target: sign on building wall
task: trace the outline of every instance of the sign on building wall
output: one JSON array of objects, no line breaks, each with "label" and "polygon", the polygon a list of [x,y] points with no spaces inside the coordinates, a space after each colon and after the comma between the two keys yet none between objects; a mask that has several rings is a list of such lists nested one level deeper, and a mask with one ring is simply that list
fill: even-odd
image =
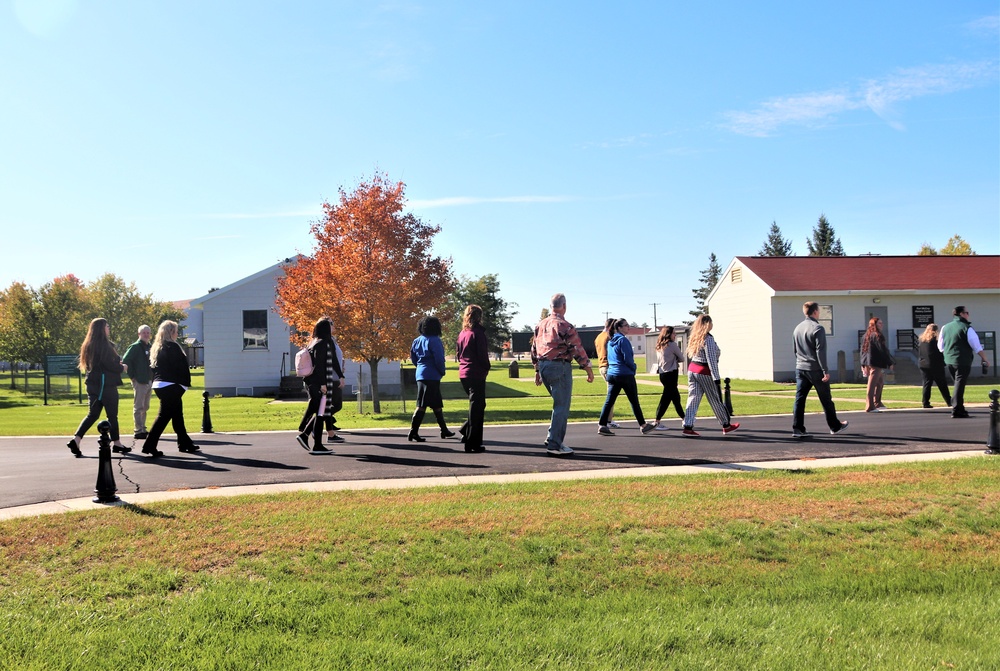
[{"label": "sign on building wall", "polygon": [[934,306],[930,305],[915,306],[912,306],[912,329],[923,328],[934,322]]}]

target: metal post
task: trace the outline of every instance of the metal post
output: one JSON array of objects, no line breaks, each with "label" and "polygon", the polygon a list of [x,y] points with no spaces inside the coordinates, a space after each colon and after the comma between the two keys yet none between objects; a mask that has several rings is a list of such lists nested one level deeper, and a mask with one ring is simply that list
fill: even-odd
[{"label": "metal post", "polygon": [[116,493],[117,489],[114,478],[111,460],[111,447],[112,441],[109,434],[112,425],[106,419],[97,425],[100,433],[99,444],[99,468],[95,491],[97,495],[92,501],[96,503],[114,503],[120,501]]},{"label": "metal post", "polygon": [[358,377],[357,391],[358,413],[359,416],[363,414],[363,378],[361,366],[359,364]]},{"label": "metal post", "polygon": [[400,392],[402,403],[402,412],[406,415],[406,403],[405,384],[405,380],[402,365],[399,370],[400,374]]},{"label": "metal post", "polygon": [[734,415],[731,399],[731,392],[730,385],[731,379],[727,377],[724,380],[724,404],[726,409],[730,416]]},{"label": "metal post", "polygon": [[994,389],[989,392],[989,397],[991,401],[989,408],[990,412],[990,426],[985,454],[992,455],[1000,455],[1000,390]]},{"label": "metal post", "polygon": [[214,433],[210,414],[210,403],[209,398],[210,396],[208,391],[203,391],[203,416],[201,429],[202,433]]}]

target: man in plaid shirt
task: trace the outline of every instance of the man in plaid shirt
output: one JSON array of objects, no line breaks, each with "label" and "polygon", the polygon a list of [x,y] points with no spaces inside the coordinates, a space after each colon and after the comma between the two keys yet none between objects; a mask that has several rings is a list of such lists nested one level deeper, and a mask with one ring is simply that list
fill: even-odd
[{"label": "man in plaid shirt", "polygon": [[541,320],[535,328],[531,349],[531,358],[535,371],[535,385],[544,385],[553,399],[553,409],[545,446],[547,453],[552,456],[568,456],[574,453],[564,442],[572,394],[572,363],[574,358],[587,373],[587,382],[592,384],[594,376],[590,361],[582,345],[576,329],[564,317],[566,310],[566,298],[564,294],[558,293],[551,297],[549,316]]}]

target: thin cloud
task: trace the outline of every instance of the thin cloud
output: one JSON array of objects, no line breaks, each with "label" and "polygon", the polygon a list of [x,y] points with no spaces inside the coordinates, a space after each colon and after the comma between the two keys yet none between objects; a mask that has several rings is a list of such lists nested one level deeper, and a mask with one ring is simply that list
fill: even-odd
[{"label": "thin cloud", "polygon": [[896,129],[904,128],[895,118],[894,105],[920,97],[946,94],[978,86],[996,78],[996,61],[983,61],[976,63],[934,65],[903,69],[884,78],[864,81],[852,90],[837,90],[787,96],[766,101],[755,110],[746,112],[736,111],[726,113],[724,127],[737,134],[759,137],[766,137],[787,126],[821,127],[829,123],[841,114],[862,109],[869,109]]},{"label": "thin cloud", "polygon": [[409,200],[408,203],[411,207],[423,209],[464,206],[497,203],[548,203],[571,202],[579,199],[568,196],[519,196],[497,197],[474,197],[460,196],[434,199],[423,199]]},{"label": "thin cloud", "polygon": [[966,29],[970,32],[976,35],[981,35],[995,37],[1000,33],[1000,15],[992,15],[977,19],[966,24]]}]

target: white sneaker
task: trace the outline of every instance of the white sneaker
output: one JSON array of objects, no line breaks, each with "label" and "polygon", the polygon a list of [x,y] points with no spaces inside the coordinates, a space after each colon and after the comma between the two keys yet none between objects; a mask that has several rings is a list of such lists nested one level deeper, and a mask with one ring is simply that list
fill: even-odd
[{"label": "white sneaker", "polygon": [[613,421],[610,421],[607,426],[614,429],[617,429],[621,428],[619,424]]},{"label": "white sneaker", "polygon": [[567,446],[562,446],[556,447],[546,447],[546,453],[551,456],[560,457],[570,456],[574,454],[573,450]]},{"label": "white sneaker", "polygon": [[660,423],[657,423],[654,427],[656,431],[667,431],[668,427]]}]

